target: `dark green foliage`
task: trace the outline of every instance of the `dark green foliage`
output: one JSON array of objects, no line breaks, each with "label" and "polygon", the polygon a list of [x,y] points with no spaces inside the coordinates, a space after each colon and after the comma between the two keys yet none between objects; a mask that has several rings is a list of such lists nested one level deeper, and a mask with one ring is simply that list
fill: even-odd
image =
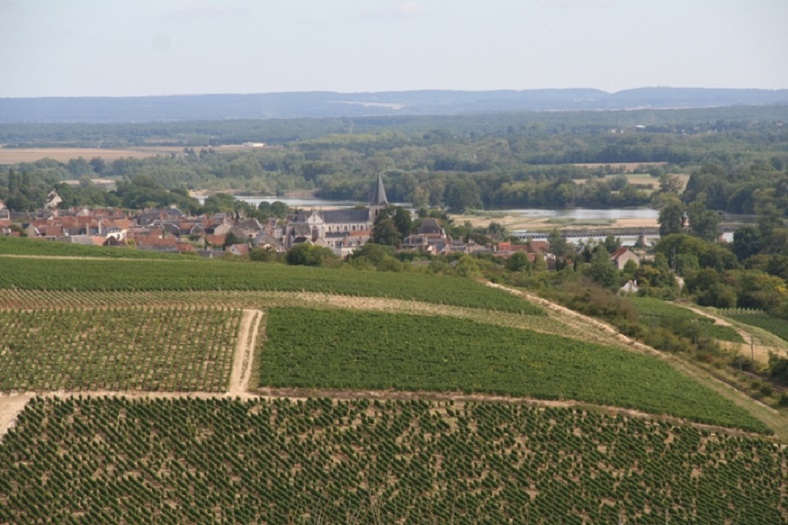
[{"label": "dark green foliage", "polygon": [[565,398],[669,414],[705,422],[765,431],[766,427],[731,402],[679,373],[665,362],[653,357],[558,336],[446,318],[345,311],[318,311],[295,309],[271,310],[267,329],[268,341],[261,355],[261,386],[374,389],[481,392],[552,399]]},{"label": "dark green foliage", "polygon": [[151,176],[145,175],[137,175],[129,181],[119,181],[113,193],[120,199],[123,207],[131,209],[157,208],[165,208],[175,204],[180,210],[196,213],[200,207],[199,202],[195,199],[176,191],[171,191]]},{"label": "dark green foliage", "polygon": [[788,385],[788,359],[778,356],[774,354],[770,354],[769,359],[769,374],[772,379],[785,385]]},{"label": "dark green foliage", "polygon": [[54,265],[51,260],[22,258],[6,258],[1,260],[0,288],[103,291],[212,290],[306,291],[358,296],[395,298],[466,307],[519,312],[530,315],[544,315],[543,310],[507,292],[494,289],[469,279],[416,273],[387,273],[267,264],[241,264],[185,258],[169,261],[97,260],[59,260]]},{"label": "dark green foliage", "polygon": [[705,206],[702,202],[696,201],[689,204],[687,208],[687,212],[690,228],[690,233],[703,239],[712,242],[716,242],[720,234],[719,224],[720,222],[720,216],[718,212],[713,210],[707,210]]},{"label": "dark green foliage", "polygon": [[121,399],[36,399],[29,404],[0,446],[0,485],[4,498],[0,510],[0,523],[71,523],[77,515],[79,523],[226,523],[325,524],[442,523],[459,525],[513,523],[581,523],[580,513],[593,523],[665,523],[695,523],[778,524],[787,512],[783,491],[786,451],[770,441],[662,422],[576,409],[530,407],[522,404],[340,401],[319,398],[302,401],[213,399],[133,400]]},{"label": "dark green foliage", "polygon": [[331,249],[305,242],[293,246],[287,253],[285,260],[288,265],[327,267],[338,265],[338,259]]},{"label": "dark green foliage", "polygon": [[603,244],[596,246],[591,258],[590,264],[587,270],[588,276],[597,284],[605,288],[611,288],[618,285],[619,276],[619,272],[610,260],[610,255]]},{"label": "dark green foliage", "polygon": [[666,204],[662,206],[658,219],[660,236],[663,238],[669,235],[681,233],[682,229],[682,219],[684,212],[683,204],[677,199],[672,199]]}]

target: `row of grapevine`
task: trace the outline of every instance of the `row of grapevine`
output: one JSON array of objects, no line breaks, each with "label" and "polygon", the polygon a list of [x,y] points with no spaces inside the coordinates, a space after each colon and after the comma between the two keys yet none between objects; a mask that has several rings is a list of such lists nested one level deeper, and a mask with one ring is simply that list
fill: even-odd
[{"label": "row of grapevine", "polygon": [[788,342],[788,320],[786,320],[770,316],[762,312],[758,313],[726,313],[726,316],[740,322],[763,329],[777,336]]},{"label": "row of grapevine", "polygon": [[[381,309],[381,303],[371,305],[363,299],[312,292],[285,292],[240,290],[188,291],[155,290],[147,291],[84,291],[10,289],[0,292],[0,309],[30,310],[44,308],[69,308],[135,306],[174,306],[209,305],[217,307],[263,309],[285,307],[296,307],[356,309]],[[549,333],[566,334],[567,326],[555,317],[524,315],[499,311],[492,315],[489,310],[432,304],[422,302],[391,299],[381,299],[386,311],[428,315],[442,315],[470,319],[485,323],[532,329]],[[599,333],[597,337],[602,338],[605,334]],[[587,338],[593,334],[583,334]]]},{"label": "row of grapevine", "polygon": [[78,291],[145,291],[168,290],[176,291],[209,290],[304,291],[354,296],[394,298],[465,307],[505,311],[530,315],[545,315],[543,310],[509,293],[491,288],[469,279],[417,273],[395,273],[301,267],[276,264],[239,264],[226,262],[185,259],[168,261],[150,260],[59,260],[56,266],[46,259],[24,258],[3,259],[3,270],[0,274],[0,289],[24,289]]},{"label": "row of grapevine", "polygon": [[36,238],[18,238],[2,236],[0,240],[0,254],[7,255],[23,255],[45,257],[72,257],[151,259],[184,259],[178,254],[155,252],[122,247],[100,247],[58,242]]},{"label": "row of grapevine", "polygon": [[668,423],[579,410],[510,404],[408,401],[265,400],[193,399],[76,398],[32,400],[0,446],[0,523],[327,523],[579,523],[725,523],[750,524],[783,523],[788,517],[785,475],[788,459],[785,447],[767,440],[716,433]]},{"label": "row of grapevine", "polygon": [[547,399],[571,399],[606,405],[622,406],[659,414],[663,413],[709,423],[742,428],[768,433],[768,428],[727,399],[685,376],[660,359],[620,349],[532,331],[482,324],[451,318],[335,310],[275,309],[270,312],[267,327],[268,341],[261,355],[260,384],[275,387],[333,388],[366,390],[373,389],[480,392]]},{"label": "row of grapevine", "polygon": [[98,390],[189,391],[221,392],[227,390],[232,364],[232,358],[240,328],[241,310],[200,307],[169,307],[155,308],[115,306],[91,309],[0,310],[0,391]]},{"label": "row of grapevine", "polygon": [[743,343],[743,339],[733,327],[716,324],[713,319],[698,314],[688,309],[657,298],[647,297],[631,297],[627,299],[635,305],[641,323],[654,326],[675,327],[681,326],[685,327],[683,333],[693,333],[700,337],[706,337],[730,342]]}]

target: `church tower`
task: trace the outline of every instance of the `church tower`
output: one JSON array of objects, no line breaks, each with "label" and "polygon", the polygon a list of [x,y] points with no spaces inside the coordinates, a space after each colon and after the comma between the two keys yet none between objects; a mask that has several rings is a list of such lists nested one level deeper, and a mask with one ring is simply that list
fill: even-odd
[{"label": "church tower", "polygon": [[384,186],[382,179],[382,175],[378,174],[376,183],[374,187],[370,201],[370,206],[369,210],[370,214],[370,221],[374,222],[379,213],[388,206],[388,203]]}]

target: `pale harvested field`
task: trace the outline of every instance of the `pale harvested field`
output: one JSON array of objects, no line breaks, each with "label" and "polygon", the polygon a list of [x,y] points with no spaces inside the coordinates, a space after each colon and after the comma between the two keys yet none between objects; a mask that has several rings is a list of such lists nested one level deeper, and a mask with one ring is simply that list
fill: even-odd
[{"label": "pale harvested field", "polygon": [[[626,177],[631,184],[642,186],[648,186],[651,190],[655,190],[659,189],[659,179],[655,178],[648,174],[642,173],[638,173],[636,174],[625,174]],[[678,177],[685,188],[690,175],[682,173],[671,173],[670,175]],[[578,185],[586,183],[589,179],[574,179],[573,182]],[[616,175],[608,175],[608,177],[613,177]]]},{"label": "pale harvested field", "polygon": [[81,157],[87,160],[98,157],[108,161],[116,160],[120,158],[144,158],[159,155],[167,155],[184,151],[182,147],[143,147],[145,148],[123,149],[88,148],[0,148],[0,164],[13,164],[36,161],[48,158],[61,162],[65,162]]},{"label": "pale harvested field", "polygon": [[636,162],[632,163],[577,163],[572,165],[575,166],[593,169],[596,168],[602,168],[607,166],[618,169],[623,168],[625,173],[632,173],[636,170],[644,170],[651,166],[662,166],[667,164],[667,162],[655,162],[641,163]]}]

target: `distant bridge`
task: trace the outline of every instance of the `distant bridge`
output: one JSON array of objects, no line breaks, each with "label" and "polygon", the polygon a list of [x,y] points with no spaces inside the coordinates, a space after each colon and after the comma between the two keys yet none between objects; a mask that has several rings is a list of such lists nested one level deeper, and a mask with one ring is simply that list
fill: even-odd
[{"label": "distant bridge", "polygon": [[[560,229],[559,232],[564,239],[570,239],[605,238],[612,235],[614,237],[638,237],[642,236],[649,238],[660,238],[659,227],[620,227],[618,228],[571,229]],[[539,231],[515,230],[510,235],[521,240],[540,239],[547,239],[551,232]],[[722,234],[734,232],[739,226],[737,225],[724,225],[720,227]]]}]

